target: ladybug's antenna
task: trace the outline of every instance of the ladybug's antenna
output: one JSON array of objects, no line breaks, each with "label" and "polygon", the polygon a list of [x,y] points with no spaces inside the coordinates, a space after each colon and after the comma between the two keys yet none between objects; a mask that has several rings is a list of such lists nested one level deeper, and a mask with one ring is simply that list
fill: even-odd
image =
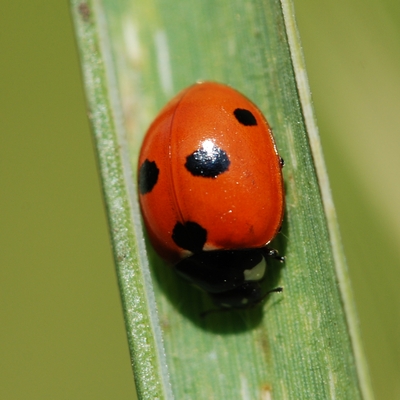
[{"label": "ladybug's antenna", "polygon": [[266,248],[264,252],[265,254],[265,256],[272,258],[282,263],[285,261],[285,257],[284,256],[280,256],[278,251],[275,249]]}]

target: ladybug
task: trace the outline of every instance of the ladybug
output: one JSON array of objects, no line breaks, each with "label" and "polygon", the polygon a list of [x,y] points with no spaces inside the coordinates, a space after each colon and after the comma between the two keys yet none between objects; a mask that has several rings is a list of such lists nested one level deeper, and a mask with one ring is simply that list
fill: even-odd
[{"label": "ladybug", "polygon": [[[260,111],[251,101],[235,90],[225,85],[213,82],[201,82],[183,90],[164,107],[149,128],[142,145],[138,166],[138,185],[141,210],[151,243],[161,257],[172,264],[179,275],[210,294],[213,301],[219,308],[245,308],[259,303],[269,293],[263,293],[260,284],[265,274],[268,257],[283,261],[276,251],[267,246],[280,230],[284,209],[284,194],[282,173],[283,161],[278,154],[270,126]],[[282,291],[278,288],[272,291]]]}]

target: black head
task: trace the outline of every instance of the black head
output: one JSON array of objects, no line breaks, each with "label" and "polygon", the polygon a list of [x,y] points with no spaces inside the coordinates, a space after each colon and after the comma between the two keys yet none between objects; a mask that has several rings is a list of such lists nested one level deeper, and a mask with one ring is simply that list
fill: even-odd
[{"label": "black head", "polygon": [[261,302],[267,294],[261,289],[260,282],[264,278],[267,267],[266,258],[269,257],[271,252],[267,249],[251,249],[249,250],[233,250],[201,251],[179,262],[175,267],[176,271],[187,280],[207,292],[208,292],[217,307],[232,309],[249,308]]}]

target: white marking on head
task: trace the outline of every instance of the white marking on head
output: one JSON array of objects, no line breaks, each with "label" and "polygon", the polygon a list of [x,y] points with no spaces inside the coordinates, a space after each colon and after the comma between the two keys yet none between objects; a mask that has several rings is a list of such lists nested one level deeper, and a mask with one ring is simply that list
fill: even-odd
[{"label": "white marking on head", "polygon": [[244,270],[244,277],[245,281],[257,281],[261,280],[264,276],[266,269],[266,261],[264,257],[262,257],[262,259],[259,264],[258,264],[251,269],[247,270]]}]

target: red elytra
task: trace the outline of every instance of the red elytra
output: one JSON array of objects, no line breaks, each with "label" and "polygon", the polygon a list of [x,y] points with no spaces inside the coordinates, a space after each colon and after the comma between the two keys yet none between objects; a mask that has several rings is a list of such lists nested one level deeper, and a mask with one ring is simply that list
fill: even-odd
[{"label": "red elytra", "polygon": [[[182,91],[165,106],[151,125],[144,139],[139,158],[139,194],[141,210],[151,243],[160,256],[173,264],[195,256],[197,268],[185,263],[184,271],[177,269],[186,278],[211,293],[229,292],[238,285],[215,289],[209,281],[204,284],[203,264],[211,265],[204,269],[204,274],[210,273],[222,263],[234,263],[234,269],[240,268],[240,276],[260,263],[259,259],[272,254],[276,258],[276,252],[272,252],[266,247],[279,231],[282,223],[284,207],[284,194],[282,172],[282,160],[278,154],[270,126],[260,111],[249,99],[228,86],[212,82],[197,83]],[[244,258],[255,259],[239,268],[234,260]],[[254,249],[262,250],[262,256],[255,256],[251,251],[248,258],[246,251]],[[217,300],[217,305],[237,307],[236,302],[229,301],[225,304]],[[196,276],[188,276],[186,269],[199,270]],[[261,280],[247,277],[241,279],[246,283]],[[241,303],[247,304],[248,297],[241,295]]]}]

